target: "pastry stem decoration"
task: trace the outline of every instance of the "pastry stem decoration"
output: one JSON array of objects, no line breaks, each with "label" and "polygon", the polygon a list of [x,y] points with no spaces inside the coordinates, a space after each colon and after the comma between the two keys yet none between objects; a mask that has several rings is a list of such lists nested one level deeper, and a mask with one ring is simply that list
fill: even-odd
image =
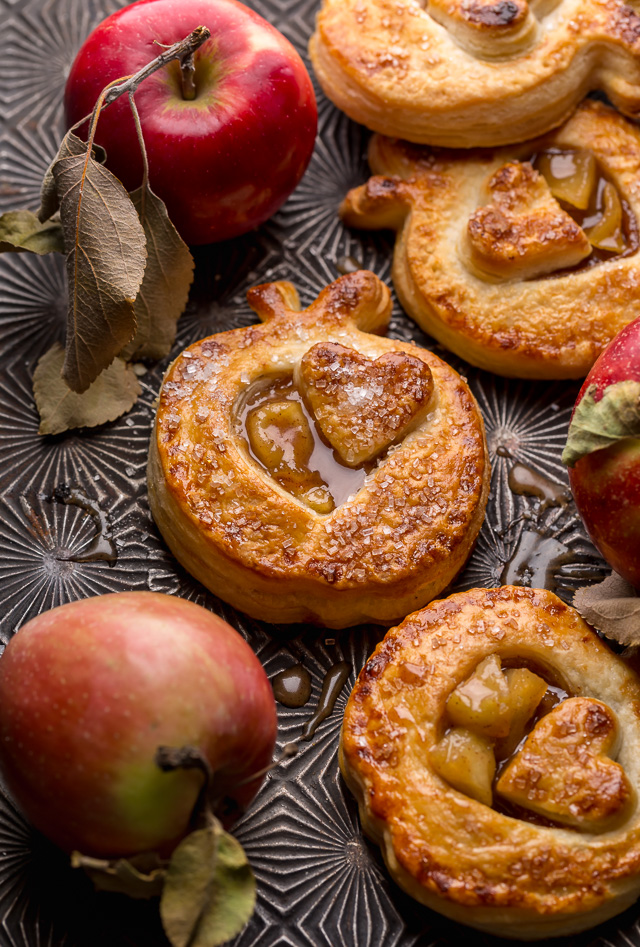
[{"label": "pastry stem decoration", "polygon": [[153,514],[170,548],[186,568],[216,594],[252,616],[275,622],[311,621],[339,628],[361,621],[392,622],[427,601],[444,588],[464,564],[483,519],[490,477],[482,420],[469,389],[457,373],[431,353],[413,345],[382,337],[392,311],[389,290],[372,272],[360,271],[343,276],[324,289],[308,309],[302,309],[293,285],[283,282],[256,286],[247,297],[263,324],[221,333],[192,345],[169,367],[161,392],[149,463],[149,493]]},{"label": "pastry stem decoration", "polygon": [[578,614],[549,591],[506,586],[498,589],[473,589],[430,604],[390,630],[361,672],[347,704],[341,736],[340,763],[346,782],[357,798],[364,830],[380,845],[391,875],[410,895],[446,916],[498,936],[530,940],[580,932],[626,909],[640,893],[640,834],[638,744],[640,737],[640,680],[624,661],[612,653]]}]

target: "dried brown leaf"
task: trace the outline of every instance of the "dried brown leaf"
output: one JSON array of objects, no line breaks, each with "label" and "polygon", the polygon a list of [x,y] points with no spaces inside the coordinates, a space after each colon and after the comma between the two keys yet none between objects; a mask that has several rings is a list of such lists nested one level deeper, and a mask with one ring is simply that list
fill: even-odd
[{"label": "dried brown leaf", "polygon": [[137,324],[136,336],[121,354],[125,359],[133,357],[159,359],[168,354],[175,340],[177,320],[186,307],[189,291],[193,278],[194,262],[188,247],[181,238],[168,216],[164,202],[152,192],[148,185],[131,193],[131,198],[138,213],[145,232],[147,251],[147,261],[143,280],[134,305]]},{"label": "dried brown leaf", "polygon": [[63,375],[70,388],[79,393],[85,391],[134,336],[136,327],[133,304],[143,278],[146,260],[145,236],[138,215],[126,190],[114,175],[86,154],[86,146],[69,132],[51,169],[60,202],[60,215],[63,227],[69,289],[69,306],[67,320],[67,344]]},{"label": "dried brown leaf", "polygon": [[31,252],[42,255],[52,252],[64,252],[62,227],[59,222],[48,221],[42,224],[36,215],[27,210],[5,212],[0,217],[0,252]]},{"label": "dried brown leaf", "polygon": [[79,394],[69,389],[61,374],[65,356],[64,350],[58,342],[39,359],[35,370],[33,382],[34,396],[41,420],[39,434],[56,434],[79,427],[94,427],[116,419],[132,407],[142,390],[134,368],[117,357],[83,394]]},{"label": "dried brown leaf", "polygon": [[160,896],[163,887],[165,874],[165,864],[156,855],[147,854],[126,859],[106,860],[85,856],[78,852],[73,852],[71,856],[72,867],[83,869],[91,879],[96,890],[120,893],[136,899],[148,899]]},{"label": "dried brown leaf", "polygon": [[[40,207],[37,213],[38,219],[43,223],[48,220],[58,211],[60,204],[57,188],[53,173],[53,168],[56,162],[63,156],[86,154],[87,145],[78,137],[71,133],[65,136],[57,154],[45,173],[41,187]],[[99,163],[103,164],[106,160],[106,152],[101,146],[94,144],[92,151],[93,158]]]},{"label": "dried brown leaf", "polygon": [[640,645],[640,597],[634,588],[615,572],[602,582],[590,587],[578,589],[574,597],[574,606],[582,617],[607,637],[625,645]]}]

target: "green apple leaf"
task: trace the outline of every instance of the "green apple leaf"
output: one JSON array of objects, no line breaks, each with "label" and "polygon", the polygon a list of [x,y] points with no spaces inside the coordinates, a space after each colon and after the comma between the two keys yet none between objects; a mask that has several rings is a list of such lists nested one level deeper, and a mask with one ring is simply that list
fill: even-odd
[{"label": "green apple leaf", "polygon": [[146,185],[131,193],[131,198],[140,218],[145,233],[147,250],[147,261],[143,280],[134,304],[137,328],[135,337],[120,354],[125,358],[133,357],[159,359],[168,354],[175,340],[177,320],[185,309],[191,284],[193,279],[194,261],[189,249],[180,236],[169,218],[164,202]]},{"label": "green apple leaf", "polygon": [[160,913],[165,932],[173,947],[216,947],[237,935],[249,920],[254,910],[256,893],[255,878],[240,843],[224,830],[217,820],[213,819],[207,828],[195,831],[181,842],[174,852],[169,865],[160,904]]},{"label": "green apple leaf", "polygon": [[595,400],[596,385],[590,386],[576,407],[569,427],[568,438],[562,457],[562,462],[569,467],[573,467],[580,458],[594,451],[608,447],[624,439],[640,437],[640,382],[628,379],[608,386],[600,400]]},{"label": "green apple leaf", "polygon": [[19,210],[6,212],[0,216],[0,252],[32,252],[40,255],[52,252],[64,253],[62,228],[59,222],[49,221],[41,223],[36,215],[27,210]]},{"label": "green apple leaf", "polygon": [[123,894],[136,899],[148,899],[160,896],[163,888],[166,868],[166,864],[154,853],[142,854],[128,859],[104,860],[82,855],[80,852],[74,851],[71,856],[71,867],[83,869],[91,879],[96,890]]},{"label": "green apple leaf", "polygon": [[134,301],[143,278],[146,260],[146,238],[136,210],[128,194],[118,179],[86,153],[88,148],[69,131],[51,169],[60,202],[60,215],[63,228],[69,290],[69,304],[67,318],[67,341],[63,377],[71,389],[83,393],[135,335]]},{"label": "green apple leaf", "polygon": [[594,586],[578,589],[575,594],[573,604],[582,617],[607,637],[627,646],[640,645],[640,596],[633,586],[615,572],[603,581]]},{"label": "green apple leaf", "polygon": [[56,434],[79,427],[94,427],[116,419],[131,408],[141,393],[141,387],[134,367],[117,358],[99,376],[83,394],[76,393],[68,387],[61,374],[66,353],[59,343],[55,343],[38,361],[34,374],[33,384],[34,396],[41,420],[39,434]]}]

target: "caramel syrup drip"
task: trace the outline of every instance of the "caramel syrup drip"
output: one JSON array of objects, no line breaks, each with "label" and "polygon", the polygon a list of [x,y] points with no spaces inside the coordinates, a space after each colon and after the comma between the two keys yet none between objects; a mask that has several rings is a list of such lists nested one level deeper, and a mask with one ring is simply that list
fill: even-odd
[{"label": "caramel syrup drip", "polygon": [[301,736],[301,740],[310,740],[314,735],[318,727],[333,711],[335,703],[351,672],[352,667],[348,662],[342,661],[333,665],[325,675],[321,692],[316,710],[306,723]]},{"label": "caramel syrup drip", "polygon": [[555,575],[556,571],[564,564],[574,561],[574,556],[568,546],[553,537],[543,535],[535,531],[525,529],[521,533],[511,558],[506,562],[501,575],[501,584],[521,586],[532,588],[544,588],[554,591],[558,584]]},{"label": "caramel syrup drip", "polygon": [[275,675],[271,682],[275,699],[284,706],[291,708],[301,707],[307,703],[311,694],[311,677],[308,670],[302,664],[297,664]]},{"label": "caramel syrup drip", "polygon": [[508,484],[513,494],[536,497],[541,500],[540,511],[553,507],[564,506],[569,502],[569,496],[566,488],[560,485],[528,465],[518,462],[508,471]]},{"label": "caramel syrup drip", "polygon": [[101,509],[97,502],[88,498],[77,489],[61,486],[54,491],[53,498],[58,502],[79,507],[92,517],[96,526],[96,533],[89,545],[84,551],[58,557],[70,561],[77,562],[106,561],[110,563],[116,562],[118,554],[106,513]]}]

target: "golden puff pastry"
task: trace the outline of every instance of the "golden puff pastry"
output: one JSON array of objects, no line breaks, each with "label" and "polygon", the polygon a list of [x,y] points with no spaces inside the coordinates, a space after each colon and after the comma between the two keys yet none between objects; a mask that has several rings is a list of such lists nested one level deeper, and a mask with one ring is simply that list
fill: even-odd
[{"label": "golden puff pastry", "polygon": [[582,931],[626,909],[640,893],[640,681],[622,659],[613,654],[576,612],[548,591],[509,586],[497,589],[475,589],[432,603],[389,631],[361,673],[345,710],[340,752],[342,773],[358,801],[363,828],[381,847],[390,872],[396,882],[419,901],[450,918],[493,934],[527,940],[548,938]]},{"label": "golden puff pastry", "polygon": [[640,18],[633,4],[612,0],[460,0],[323,0],[310,46],[311,61],[324,92],[349,117],[382,134],[424,144],[458,148],[489,147],[521,141],[545,133],[565,120],[588,91],[598,89],[605,91],[614,105],[631,118],[640,113]]},{"label": "golden puff pastry", "polygon": [[392,279],[403,307],[422,328],[472,364],[506,376],[549,379],[583,378],[601,351],[625,324],[640,315],[640,255],[637,220],[640,216],[640,131],[608,106],[587,99],[562,128],[541,139],[499,149],[468,152],[432,150],[374,135],[370,149],[370,163],[376,176],[348,194],[339,211],[346,225],[370,229],[389,228],[397,230]]},{"label": "golden puff pastry", "polygon": [[340,628],[365,620],[389,624],[436,596],[464,565],[483,520],[489,481],[489,467],[482,421],[472,394],[456,372],[427,350],[376,335],[387,328],[391,310],[390,291],[372,272],[360,271],[342,277],[325,289],[308,309],[301,311],[297,293],[289,282],[266,284],[251,289],[247,299],[264,324],[221,333],[190,346],[170,367],[163,383],[149,458],[149,495],[153,515],[171,550],[190,572],[217,595],[253,617],[273,622],[309,621]]}]

